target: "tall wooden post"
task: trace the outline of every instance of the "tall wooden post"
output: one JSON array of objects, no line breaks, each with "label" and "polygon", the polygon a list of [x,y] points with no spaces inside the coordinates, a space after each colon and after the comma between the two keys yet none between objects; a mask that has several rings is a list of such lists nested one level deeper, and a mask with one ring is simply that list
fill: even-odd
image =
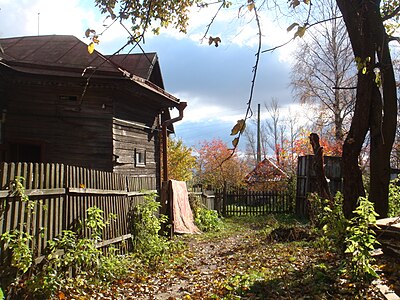
[{"label": "tall wooden post", "polygon": [[257,163],[256,165],[261,162],[261,141],[260,124],[260,104],[258,104],[258,111],[257,128]]}]

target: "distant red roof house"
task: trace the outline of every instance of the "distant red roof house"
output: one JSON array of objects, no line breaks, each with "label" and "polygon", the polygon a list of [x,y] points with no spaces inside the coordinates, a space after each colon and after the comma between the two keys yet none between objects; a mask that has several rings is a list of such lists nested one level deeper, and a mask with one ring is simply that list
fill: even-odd
[{"label": "distant red roof house", "polygon": [[[170,118],[170,109],[180,108],[181,101],[165,91],[157,55],[154,53],[107,56],[95,51],[89,54],[85,43],[73,36],[63,35],[19,37],[0,39],[0,44],[5,51],[0,51],[0,161],[49,162],[62,163],[133,175],[160,176],[161,125]],[[168,128],[173,131],[171,123]]]},{"label": "distant red roof house", "polygon": [[282,188],[286,184],[284,179],[288,178],[288,175],[272,161],[268,158],[264,158],[251,172],[246,175],[245,181],[252,189],[257,190],[274,190]]}]

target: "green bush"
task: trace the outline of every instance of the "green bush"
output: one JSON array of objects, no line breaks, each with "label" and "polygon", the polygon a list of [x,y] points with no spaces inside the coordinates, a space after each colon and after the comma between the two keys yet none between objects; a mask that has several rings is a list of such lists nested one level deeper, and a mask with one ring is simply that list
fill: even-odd
[{"label": "green bush", "polygon": [[215,231],[219,231],[221,228],[222,222],[218,216],[218,212],[214,210],[210,210],[206,208],[202,207],[197,207],[195,213],[195,223],[200,230],[206,232]]},{"label": "green bush", "polygon": [[349,221],[344,218],[342,205],[343,201],[342,195],[338,193],[331,204],[327,200],[323,200],[315,194],[312,194],[310,198],[310,209],[312,213],[312,223],[315,229],[320,236],[318,240],[319,245],[330,251],[335,251],[339,256],[343,258],[344,268],[342,271],[354,282],[359,283],[364,283],[378,276],[372,267],[373,258],[370,253],[378,242],[376,241],[375,233],[370,227],[376,224],[376,214],[373,204],[364,197],[360,197],[358,201],[358,206],[354,212],[355,216]]},{"label": "green bush", "polygon": [[163,224],[167,222],[167,216],[163,215],[157,216],[160,207],[160,203],[156,201],[157,194],[153,193],[145,196],[145,201],[142,203],[135,206],[131,219],[132,237],[134,252],[147,264],[149,263],[153,265],[163,260],[167,253],[169,253],[173,244],[168,240],[166,236],[160,235],[160,232]]},{"label": "green bush", "polygon": [[106,256],[96,245],[100,240],[103,230],[115,216],[110,214],[109,220],[104,220],[103,211],[96,207],[92,207],[87,210],[88,217],[82,225],[89,231],[89,238],[80,238],[77,233],[69,230],[64,230],[61,235],[48,242],[48,252],[40,265],[34,266],[33,261],[33,251],[29,244],[33,237],[25,232],[16,230],[4,233],[1,238],[5,243],[5,247],[12,250],[12,264],[17,270],[15,281],[7,289],[8,296],[17,298],[19,294],[29,295],[34,298],[50,298],[61,290],[69,287],[73,290],[75,284],[88,286],[92,285],[101,286],[120,278],[127,274],[129,263],[128,258],[118,255],[115,250],[109,250]]},{"label": "green bush", "polygon": [[376,239],[375,233],[371,228],[371,226],[376,226],[376,216],[378,216],[374,209],[373,203],[364,197],[359,197],[359,204],[355,211],[354,210],[355,215],[350,222],[350,224],[347,229],[346,248],[345,253],[349,254],[349,257],[347,261],[347,270],[355,281],[367,281],[370,279],[378,277],[377,273],[374,270],[371,265],[373,261],[373,257],[371,256],[371,252],[378,243]]},{"label": "green bush", "polygon": [[346,229],[348,222],[344,216],[342,207],[343,203],[343,197],[341,193],[337,193],[332,202],[328,201],[330,200],[320,198],[317,194],[311,194],[308,198],[310,205],[310,220],[315,229],[319,234],[318,242],[329,251],[335,251],[341,254],[344,250],[344,241],[346,237]]}]

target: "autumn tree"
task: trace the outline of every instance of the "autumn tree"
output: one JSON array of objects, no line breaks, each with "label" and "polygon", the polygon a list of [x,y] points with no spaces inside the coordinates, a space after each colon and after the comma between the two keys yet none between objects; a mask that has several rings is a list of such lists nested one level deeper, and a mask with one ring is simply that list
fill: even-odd
[{"label": "autumn tree", "polygon": [[168,178],[180,181],[188,181],[192,179],[193,175],[196,165],[196,157],[192,155],[193,150],[191,148],[184,145],[182,139],[174,139],[168,138],[168,145],[167,149],[168,153]]},{"label": "autumn tree", "polygon": [[[302,130],[297,137],[293,144],[294,149],[294,153],[298,156],[311,155],[313,154],[313,150],[310,141],[309,136],[311,132],[306,130]],[[334,139],[332,139],[328,136],[320,136],[319,139],[320,144],[323,148],[324,152],[324,155],[333,156],[342,156],[342,144]]]},{"label": "autumn tree", "polygon": [[236,153],[232,155],[231,151],[223,141],[219,139],[215,139],[211,141],[203,141],[197,150],[198,154],[197,162],[198,166],[197,174],[196,175],[200,182],[211,185],[216,188],[233,187],[231,188],[242,186],[244,182],[245,177],[249,171],[249,169],[245,163]]},{"label": "autumn tree", "polygon": [[320,18],[329,20],[307,30],[307,36],[301,41],[299,46],[295,53],[295,63],[292,68],[291,77],[291,84],[293,88],[296,99],[303,103],[310,105],[316,110],[314,122],[327,127],[333,126],[334,130],[334,136],[337,141],[343,141],[354,106],[356,79],[356,70],[350,42],[340,11],[334,0],[324,0],[313,3],[313,13]]},{"label": "autumn tree", "polygon": [[[344,209],[346,217],[350,217],[357,204],[358,197],[365,195],[361,172],[358,161],[368,131],[371,137],[370,158],[370,198],[375,204],[376,211],[383,217],[387,216],[388,206],[388,190],[390,175],[390,157],[396,131],[397,119],[397,91],[391,55],[389,49],[389,42],[394,39],[390,36],[395,30],[385,28],[385,23],[396,28],[400,9],[400,5],[397,0],[336,0],[346,27],[357,66],[357,80],[355,104],[351,124],[343,145]],[[151,24],[155,25],[152,29],[156,32],[161,27],[173,26],[184,32],[187,26],[189,9],[192,5],[206,5],[205,1],[192,0],[180,1],[162,1],[96,0],[96,5],[113,19],[130,20],[133,26],[129,33],[133,40],[137,40],[137,35],[141,37]],[[248,105],[243,124],[250,116],[250,109],[257,73],[260,54],[276,48],[261,51],[262,28],[258,13],[259,7],[267,7],[270,2],[276,6],[279,1],[262,1],[248,0],[241,4],[239,10],[245,7],[254,14],[259,42],[253,74]],[[306,6],[309,12],[306,18],[293,24],[289,27],[295,30],[294,38],[304,36],[309,28],[323,22],[322,18],[313,22],[318,16],[313,14],[312,0],[288,0],[281,3],[295,9],[300,6]],[[232,2],[221,0],[214,1],[222,8],[230,6]],[[240,130],[234,140],[234,147],[238,145],[242,130]],[[214,38],[210,37],[211,44],[216,44],[220,37]],[[389,20],[394,20],[394,24],[388,24]]]}]

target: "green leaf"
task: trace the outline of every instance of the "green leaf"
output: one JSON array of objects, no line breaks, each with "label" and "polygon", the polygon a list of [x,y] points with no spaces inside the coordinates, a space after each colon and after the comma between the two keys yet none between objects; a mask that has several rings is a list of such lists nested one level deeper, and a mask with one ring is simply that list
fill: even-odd
[{"label": "green leaf", "polygon": [[2,289],[0,287],[0,300],[6,299],[5,298],[5,297]]},{"label": "green leaf", "polygon": [[362,71],[362,75],[363,73],[365,75],[367,72],[367,68],[365,67],[363,67]]}]

